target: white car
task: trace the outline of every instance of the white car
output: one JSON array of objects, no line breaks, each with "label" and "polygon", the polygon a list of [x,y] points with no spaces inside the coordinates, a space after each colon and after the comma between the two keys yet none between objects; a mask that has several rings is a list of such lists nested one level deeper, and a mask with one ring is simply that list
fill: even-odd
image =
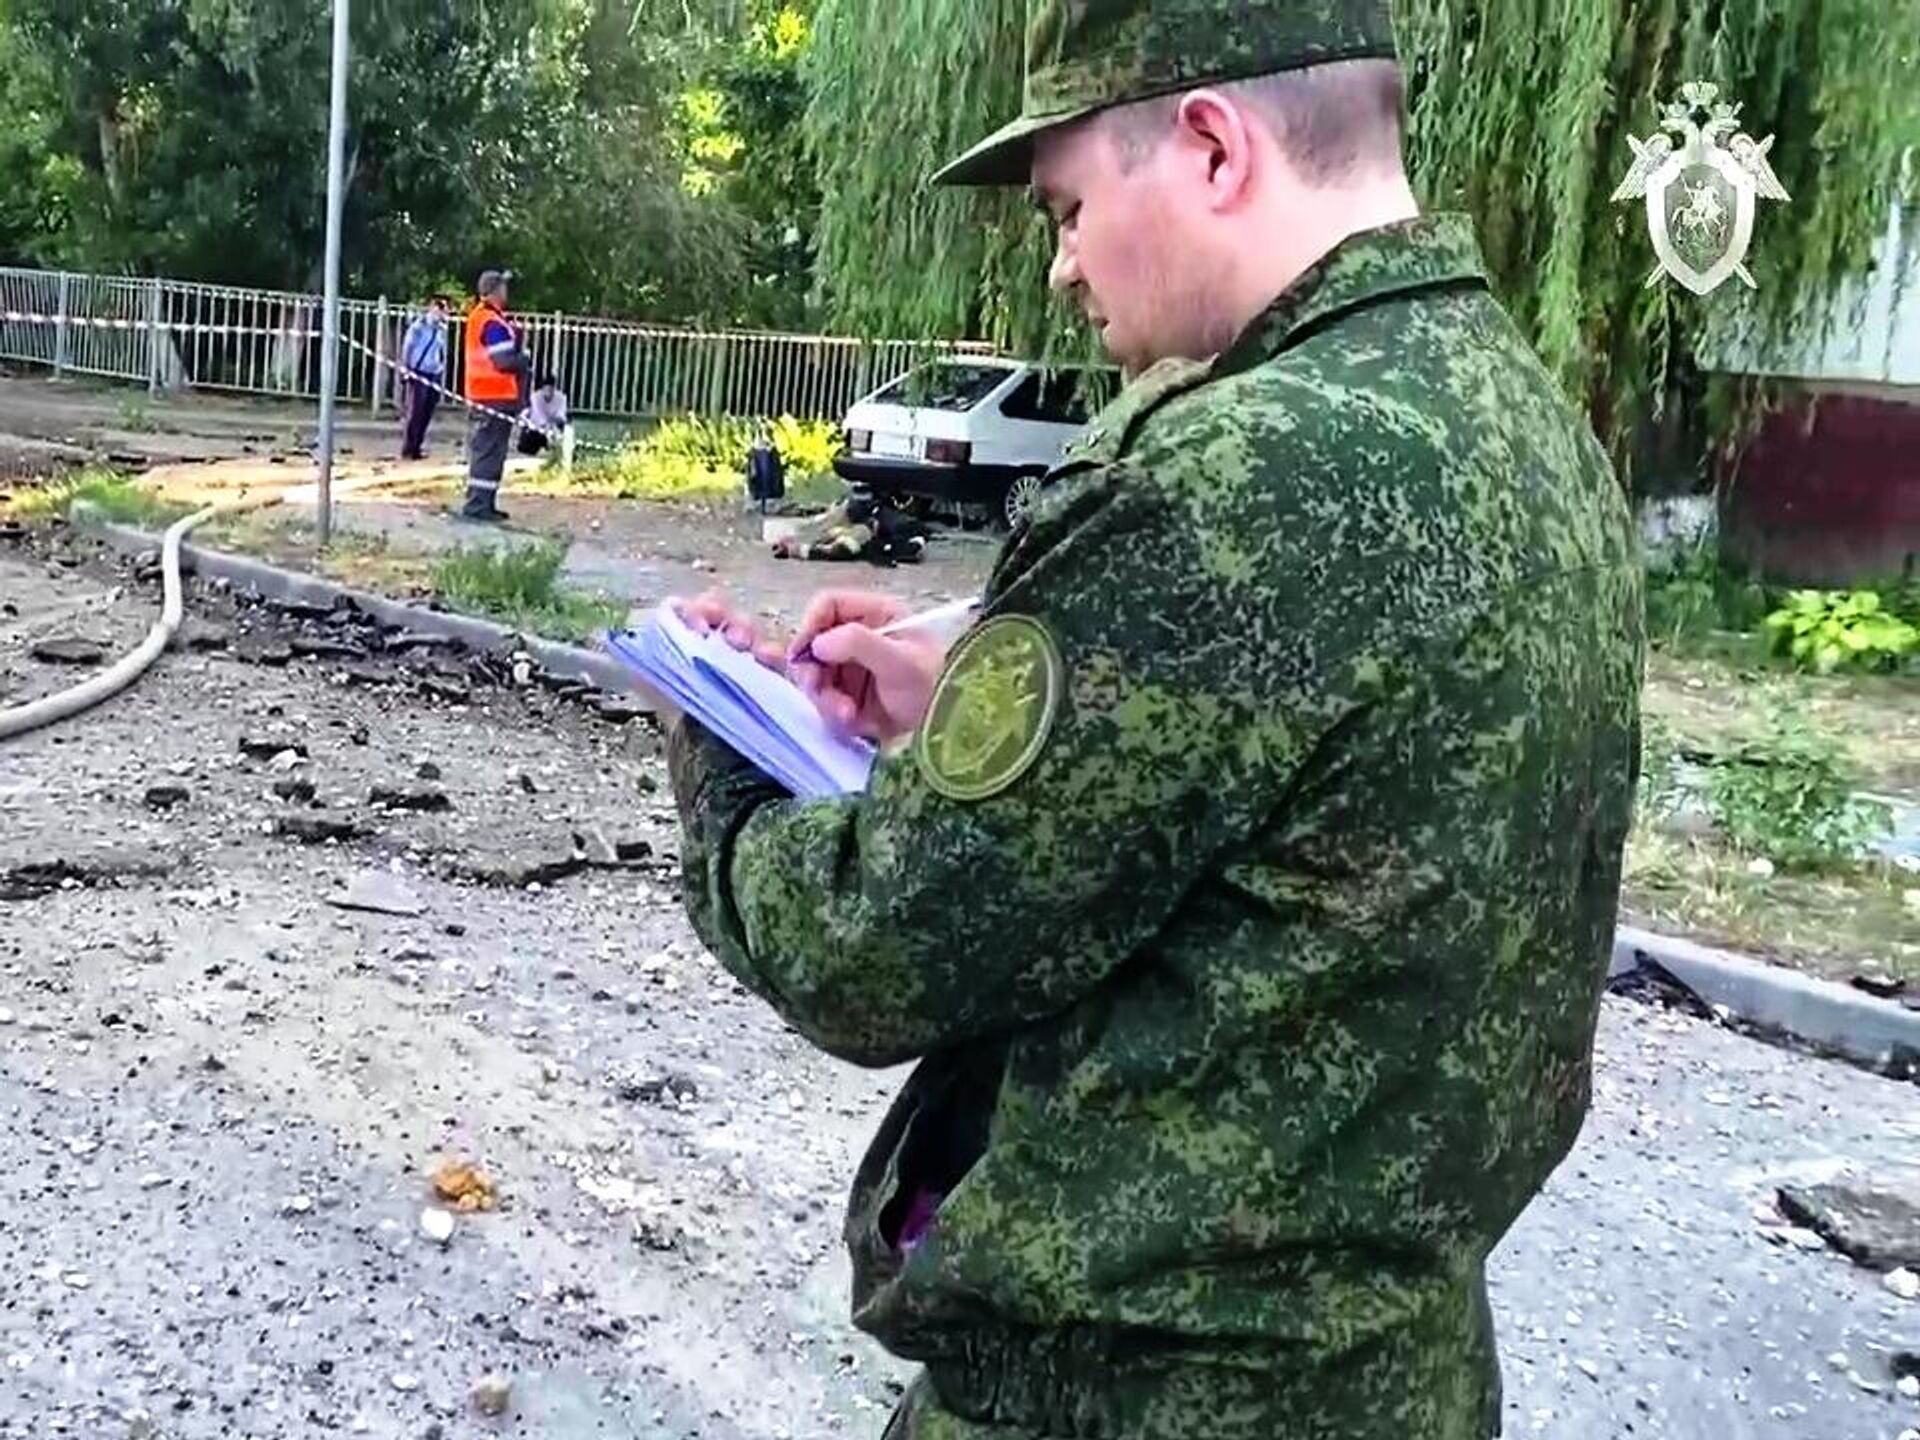
[{"label": "white car", "polygon": [[933,362],[896,379],[850,408],[844,422],[844,448],[834,463],[840,478],[897,502],[915,501],[992,514],[1013,526],[1042,490],[1045,478],[1094,413],[1118,387],[1117,370],[1080,367],[1043,368],[1027,361],[965,356]]}]

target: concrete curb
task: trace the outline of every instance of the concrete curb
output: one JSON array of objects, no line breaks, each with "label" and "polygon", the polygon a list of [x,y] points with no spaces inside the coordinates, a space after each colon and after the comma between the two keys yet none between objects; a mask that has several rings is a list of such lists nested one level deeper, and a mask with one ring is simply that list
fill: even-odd
[{"label": "concrete curb", "polygon": [[1738,1020],[1833,1053],[1883,1073],[1900,1074],[1905,1065],[1920,1065],[1920,1013],[1861,991],[1728,952],[1622,925],[1617,931],[1610,978],[1632,973],[1651,961],[1709,1004]]},{"label": "concrete curb", "polygon": [[[607,654],[519,632],[494,622],[410,604],[241,556],[189,544],[182,546],[182,571],[203,578],[221,578],[264,599],[327,606],[344,599],[384,624],[416,633],[460,642],[481,653],[524,652],[550,673],[587,682],[605,691],[636,697],[648,709],[652,699],[623,664]],[[139,553],[159,550],[160,536],[105,520],[85,505],[74,507],[74,526],[124,552]]]},{"label": "concrete curb", "polygon": [[[1841,1056],[1883,1073],[1897,1073],[1903,1061],[1920,1064],[1920,1013],[1863,992],[1728,952],[1622,925],[1617,931],[1609,978],[1630,974],[1651,962],[1730,1018]],[[459,641],[478,651],[525,651],[551,672],[588,681],[603,690],[648,698],[624,666],[606,654],[524,635],[492,622],[431,610],[239,556],[189,545],[183,549],[183,567],[202,577],[222,577],[265,598],[328,606],[343,597],[387,625]],[[74,523],[119,549],[138,553],[157,549],[160,537],[101,519],[78,506]]]}]

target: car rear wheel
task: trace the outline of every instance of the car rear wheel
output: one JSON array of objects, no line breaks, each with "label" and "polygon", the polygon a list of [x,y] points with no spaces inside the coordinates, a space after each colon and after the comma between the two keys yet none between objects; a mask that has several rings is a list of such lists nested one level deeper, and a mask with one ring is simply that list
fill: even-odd
[{"label": "car rear wheel", "polygon": [[1010,485],[1003,502],[1003,516],[1009,528],[1015,528],[1024,520],[1034,504],[1039,500],[1044,488],[1043,477],[1033,474],[1018,476]]}]

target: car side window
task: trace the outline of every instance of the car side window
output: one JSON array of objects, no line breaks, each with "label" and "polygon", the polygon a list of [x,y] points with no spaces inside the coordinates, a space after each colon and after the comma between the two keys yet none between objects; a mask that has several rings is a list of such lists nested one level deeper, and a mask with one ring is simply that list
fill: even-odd
[{"label": "car side window", "polygon": [[1062,423],[1084,425],[1090,417],[1084,392],[1084,372],[1076,370],[1064,370],[1052,373],[1043,387],[1041,402],[1041,409],[1046,418]]},{"label": "car side window", "polygon": [[1039,412],[1040,400],[1040,377],[1038,373],[1029,373],[1000,403],[1000,411],[1006,418],[1025,421],[1035,421],[1043,418]]},{"label": "car side window", "polygon": [[1089,418],[1089,410],[1082,392],[1083,371],[1062,369],[1046,373],[1031,373],[1005,398],[1000,407],[1003,414],[1010,419],[1058,424],[1083,425]]}]

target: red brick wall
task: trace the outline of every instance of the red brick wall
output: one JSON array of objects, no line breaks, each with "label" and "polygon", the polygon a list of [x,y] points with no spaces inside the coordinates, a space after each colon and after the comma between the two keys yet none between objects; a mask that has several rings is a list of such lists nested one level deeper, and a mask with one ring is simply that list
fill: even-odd
[{"label": "red brick wall", "polygon": [[1728,552],[1780,583],[1835,586],[1920,572],[1920,389],[1883,388],[1880,393],[1810,393],[1767,418],[1758,434],[1738,459],[1723,494],[1721,529]]}]

